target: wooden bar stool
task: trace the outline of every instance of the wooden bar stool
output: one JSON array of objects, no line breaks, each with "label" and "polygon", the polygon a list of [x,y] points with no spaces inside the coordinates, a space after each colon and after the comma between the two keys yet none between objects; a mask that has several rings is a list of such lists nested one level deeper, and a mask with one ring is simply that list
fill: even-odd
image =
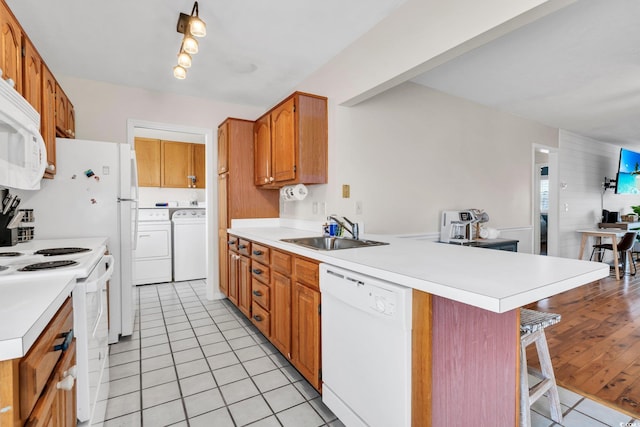
[{"label": "wooden bar stool", "polygon": [[[530,406],[545,394],[549,398],[551,418],[558,423],[562,423],[562,411],[549,351],[544,331],[545,327],[558,323],[562,319],[559,314],[541,312],[520,308],[521,317],[520,324],[521,349],[520,370],[520,426],[525,427],[531,427],[531,421]],[[540,371],[527,366],[526,347],[535,342],[541,369]],[[541,379],[539,383],[529,388],[529,374]]]}]

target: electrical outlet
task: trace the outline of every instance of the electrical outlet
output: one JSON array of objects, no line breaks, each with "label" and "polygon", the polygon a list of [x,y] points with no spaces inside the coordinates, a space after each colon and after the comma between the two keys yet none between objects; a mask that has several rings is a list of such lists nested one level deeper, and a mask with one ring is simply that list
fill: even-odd
[{"label": "electrical outlet", "polygon": [[316,215],[317,213],[318,215],[318,202],[313,202],[312,205],[312,214]]},{"label": "electrical outlet", "polygon": [[345,198],[350,198],[350,185],[346,184],[345,184],[343,185],[342,186],[342,197]]},{"label": "electrical outlet", "polygon": [[363,213],[363,202],[361,201],[357,201],[356,204],[356,215],[362,215]]}]

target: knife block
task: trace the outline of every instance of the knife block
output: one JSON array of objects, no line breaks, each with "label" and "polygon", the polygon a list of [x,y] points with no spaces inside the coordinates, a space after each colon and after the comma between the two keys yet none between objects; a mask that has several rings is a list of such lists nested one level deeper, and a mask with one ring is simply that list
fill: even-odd
[{"label": "knife block", "polygon": [[6,228],[1,230],[0,231],[0,247],[5,246],[15,246],[18,242],[18,232],[17,228],[10,229]]}]

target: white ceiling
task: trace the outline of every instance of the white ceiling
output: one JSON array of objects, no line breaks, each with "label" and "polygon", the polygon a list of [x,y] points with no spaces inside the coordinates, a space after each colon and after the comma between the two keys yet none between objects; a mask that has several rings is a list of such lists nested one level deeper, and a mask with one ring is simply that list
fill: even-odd
[{"label": "white ceiling", "polygon": [[549,125],[573,131],[602,141],[616,143],[640,142],[640,0],[580,0],[571,5],[475,50],[442,65],[412,80],[442,91]]},{"label": "white ceiling", "polygon": [[191,14],[194,2],[190,0],[116,0],[108,1],[86,0],[6,0],[9,6],[55,75],[65,75],[147,89],[214,99],[225,102],[267,107],[288,95],[296,85],[381,20],[406,0],[324,0],[320,1],[298,0],[253,1],[247,0],[203,0],[199,2],[199,17],[207,23],[207,36],[199,41],[200,51],[193,59],[193,64],[185,80],[179,82],[172,74],[183,35],[175,31],[179,13]]},{"label": "white ceiling", "polygon": [[[212,1],[200,0],[199,15],[207,24],[208,35],[200,41],[200,52],[195,56],[186,80],[178,81],[172,75],[182,35],[175,30],[179,12],[191,14],[193,0],[121,0],[107,1],[85,0],[6,0],[54,74],[71,76],[234,103],[268,107],[289,94],[300,82],[407,0],[338,0]],[[640,0],[578,0],[574,4],[444,64],[412,80],[436,89],[555,127],[566,129],[604,141],[617,143],[640,142]]]}]

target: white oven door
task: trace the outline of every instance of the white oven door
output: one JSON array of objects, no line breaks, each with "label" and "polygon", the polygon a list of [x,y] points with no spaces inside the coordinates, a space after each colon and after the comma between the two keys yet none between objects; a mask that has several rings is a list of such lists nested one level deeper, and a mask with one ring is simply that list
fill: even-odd
[{"label": "white oven door", "polygon": [[101,418],[105,414],[94,414],[99,389],[104,375],[108,375],[108,342],[107,283],[114,270],[115,261],[113,255],[104,255],[86,280],[77,282],[74,292],[74,329],[76,333],[77,359],[77,417],[82,422]]}]

